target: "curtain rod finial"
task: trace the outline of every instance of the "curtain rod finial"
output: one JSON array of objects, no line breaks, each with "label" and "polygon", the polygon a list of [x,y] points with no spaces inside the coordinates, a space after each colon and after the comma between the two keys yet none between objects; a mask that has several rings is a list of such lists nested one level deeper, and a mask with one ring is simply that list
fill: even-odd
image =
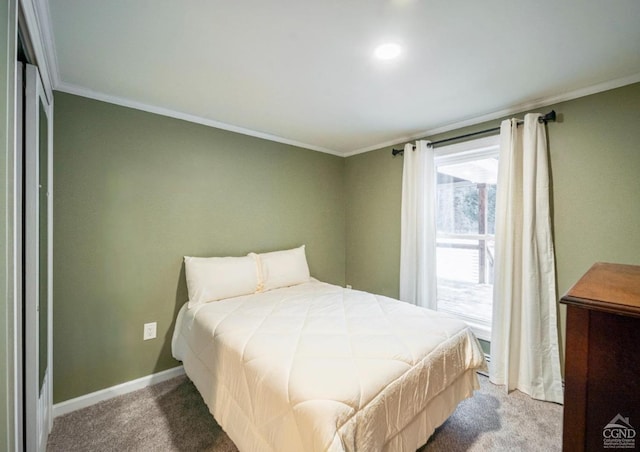
[{"label": "curtain rod finial", "polygon": [[540,123],[555,122],[556,120],[556,114],[555,110],[551,110],[550,112],[544,115],[539,117],[538,120]]}]

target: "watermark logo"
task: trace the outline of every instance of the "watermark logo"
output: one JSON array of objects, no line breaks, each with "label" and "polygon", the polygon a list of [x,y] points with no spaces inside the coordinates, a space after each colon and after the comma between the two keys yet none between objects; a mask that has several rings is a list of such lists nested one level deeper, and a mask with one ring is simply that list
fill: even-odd
[{"label": "watermark logo", "polygon": [[617,414],[603,429],[603,448],[625,448],[634,449],[635,447],[636,430],[630,425],[628,417],[624,418],[621,414]]}]

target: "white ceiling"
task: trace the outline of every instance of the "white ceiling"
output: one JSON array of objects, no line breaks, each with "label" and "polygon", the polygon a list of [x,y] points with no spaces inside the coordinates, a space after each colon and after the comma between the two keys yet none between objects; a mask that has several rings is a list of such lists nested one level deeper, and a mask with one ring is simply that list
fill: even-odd
[{"label": "white ceiling", "polygon": [[[55,89],[109,101],[339,155],[352,154],[575,97],[640,80],[640,0],[549,0],[527,1],[501,0],[470,1],[432,0],[254,0],[236,1],[204,0],[48,0],[39,0],[45,41]],[[376,61],[372,55],[376,45],[390,40],[403,45],[403,54],[395,61]]]}]

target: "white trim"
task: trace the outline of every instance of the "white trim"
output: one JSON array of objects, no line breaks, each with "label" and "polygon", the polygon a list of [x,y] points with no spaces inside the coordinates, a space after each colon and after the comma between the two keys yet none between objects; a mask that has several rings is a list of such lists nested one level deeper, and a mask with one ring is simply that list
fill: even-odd
[{"label": "white trim", "polygon": [[[43,450],[42,435],[46,438],[52,425],[49,406],[52,381],[52,364],[50,360],[52,343],[51,319],[48,317],[51,312],[52,293],[51,288],[47,287],[46,302],[43,307],[40,298],[40,261],[43,257],[47,259],[47,285],[51,280],[51,261],[48,253],[51,247],[52,222],[47,218],[48,249],[44,250],[40,248],[40,176],[44,170],[49,175],[52,167],[51,154],[51,146],[52,118],[51,111],[37,66],[27,64],[25,73],[24,138],[25,151],[24,164],[24,237],[24,327],[23,334],[25,338],[23,345],[25,353],[24,364],[24,413],[26,421],[24,427],[27,450]],[[47,168],[40,167],[41,143],[40,109],[44,110],[47,123],[46,136]],[[40,309],[47,309],[47,350],[40,350]],[[40,369],[40,355],[43,351],[47,353],[46,369]],[[42,386],[39,380],[41,370],[45,370]],[[47,180],[46,192],[51,192],[51,181]],[[47,198],[47,210],[51,205]]]},{"label": "white trim", "polygon": [[[463,142],[444,146],[435,150],[435,171],[440,166],[454,163],[458,163],[490,157],[498,157],[500,142],[500,134],[473,139]],[[475,335],[480,339],[490,342],[491,338],[491,325],[486,323],[458,313],[443,310],[441,311],[456,317],[467,323]],[[445,238],[448,236],[465,239],[470,238],[474,240],[478,238],[488,239],[493,238],[491,234],[436,234],[436,238]]]},{"label": "white trim", "polygon": [[48,395],[46,402],[47,414],[45,418],[48,422],[46,426],[47,434],[51,432],[53,425],[52,409],[53,401],[53,282],[54,284],[53,275],[54,268],[53,259],[53,212],[54,208],[53,203],[53,144],[54,122],[53,101],[48,107],[48,113],[47,118],[48,122],[47,129],[48,133],[47,170],[47,255],[48,262],[47,265],[47,278],[48,296],[47,307],[48,311],[47,316],[48,325],[47,330],[48,337],[47,342],[48,347],[47,372],[49,382]]},{"label": "white trim", "polygon": [[32,28],[31,24],[37,24],[34,47],[39,61],[41,57],[46,67],[40,70],[46,74],[45,84],[48,93],[55,90],[148,112],[237,133],[289,145],[343,157],[345,155],[338,151],[238,126],[182,112],[137,101],[110,95],[65,82],[61,80],[49,5],[46,0],[21,0],[29,28]]},{"label": "white trim", "polygon": [[52,84],[46,88],[56,90],[162,115],[255,137],[343,157],[347,157],[422,138],[501,118],[510,115],[567,101],[610,90],[635,83],[640,82],[640,72],[560,94],[522,103],[497,111],[420,132],[351,151],[342,152],[265,133],[169,109],[122,98],[98,92],[62,81],[60,75],[50,11],[47,0],[21,0],[21,4],[30,3],[39,26],[38,33],[38,50],[46,58],[47,82]]},{"label": "white trim", "polygon": [[[23,132],[24,116],[24,65],[20,62],[16,62],[15,72],[16,76],[15,95],[16,115],[14,119],[14,130],[13,169],[14,173],[12,179],[13,205],[12,218],[13,230],[13,291],[14,301],[13,305],[14,331],[13,345],[14,349],[14,378],[13,382],[14,388],[14,431],[16,444],[21,444],[15,450],[21,450],[23,445],[23,412],[24,408],[23,399],[24,392],[23,377],[24,348],[23,333],[23,308],[24,304],[23,279],[23,252],[24,248],[23,231],[24,198],[23,187],[24,138]],[[13,2],[14,7],[18,4]]]},{"label": "white trim", "polygon": [[558,95],[538,99],[533,101],[515,105],[502,110],[475,117],[465,120],[426,130],[422,132],[359,149],[341,154],[342,156],[347,157],[415,140],[433,136],[442,133],[502,118],[503,117],[572,100],[594,94],[618,88],[640,82],[640,73],[636,73],[631,75],[608,81],[571,91]]},{"label": "white trim", "polygon": [[438,310],[438,312],[444,313],[457,318],[465,322],[469,327],[478,339],[481,339],[487,342],[491,343],[491,326],[481,321],[476,320],[461,314],[452,312],[447,310]]},{"label": "white trim", "polygon": [[278,136],[233,125],[171,109],[157,106],[106,94],[64,82],[60,82],[56,87],[56,90],[88,98],[135,109],[191,122],[237,133],[267,140],[343,157],[343,154],[337,151],[310,144],[297,141]]},{"label": "white trim", "polygon": [[59,75],[54,89],[71,94],[144,111],[250,136],[342,157],[347,157],[419,139],[502,118],[506,116],[544,107],[640,82],[640,73],[613,80],[561,94],[517,105],[498,111],[431,129],[418,133],[369,146],[352,151],[342,152],[294,140],[229,124],[174,110],[106,94],[65,82],[59,81]]},{"label": "white trim", "polygon": [[[234,125],[162,107],[122,98],[99,92],[62,81],[60,76],[54,42],[53,28],[51,24],[51,17],[47,2],[40,0],[30,0],[35,2],[35,7],[41,28],[41,47],[46,55],[47,73],[55,90],[170,117],[272,141],[343,157],[347,157],[397,144],[454,130],[507,116],[513,114],[570,100],[640,82],[640,73],[608,81],[587,87],[517,105],[498,111],[427,130],[422,132],[346,152],[342,152]],[[22,1],[30,3],[29,0]]]},{"label": "white trim", "polygon": [[461,320],[465,321],[477,338],[489,342],[491,341],[491,329],[485,325],[480,323],[474,322],[462,317],[458,316]]},{"label": "white trim", "polygon": [[437,164],[447,163],[459,160],[465,160],[481,158],[484,155],[499,154],[500,136],[498,132],[496,135],[474,139],[441,147],[434,150],[434,157]]},{"label": "white trim", "polygon": [[51,20],[51,16],[49,6],[49,1],[45,0],[31,0],[38,19],[39,31],[43,48],[43,53],[48,69],[48,75],[51,81],[52,89],[56,89],[60,82],[57,53],[54,45],[55,41]]},{"label": "white trim", "polygon": [[184,369],[182,365],[174,368],[153,374],[88,394],[62,402],[53,405],[53,418],[81,409],[88,407],[103,401],[141,389],[180,376],[184,374]]},{"label": "white trim", "polygon": [[[22,30],[28,33],[35,54],[36,62],[32,62],[38,67],[46,97],[48,98],[49,104],[53,103],[54,78],[52,78],[53,69],[51,66],[52,62],[51,57],[51,44],[47,43],[49,36],[42,33],[43,29],[42,23],[46,23],[48,28],[50,21],[50,16],[48,13],[48,8],[44,11],[38,7],[37,0],[20,0],[21,10],[28,30]],[[45,15],[43,21],[43,13],[47,13]]]}]

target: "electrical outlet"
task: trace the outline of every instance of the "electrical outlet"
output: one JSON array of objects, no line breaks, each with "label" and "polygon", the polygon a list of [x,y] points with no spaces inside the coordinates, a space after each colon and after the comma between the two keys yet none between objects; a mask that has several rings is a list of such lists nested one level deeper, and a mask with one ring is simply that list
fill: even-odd
[{"label": "electrical outlet", "polygon": [[153,322],[151,323],[145,323],[144,325],[143,336],[143,340],[147,340],[156,338],[156,336],[157,322]]}]

